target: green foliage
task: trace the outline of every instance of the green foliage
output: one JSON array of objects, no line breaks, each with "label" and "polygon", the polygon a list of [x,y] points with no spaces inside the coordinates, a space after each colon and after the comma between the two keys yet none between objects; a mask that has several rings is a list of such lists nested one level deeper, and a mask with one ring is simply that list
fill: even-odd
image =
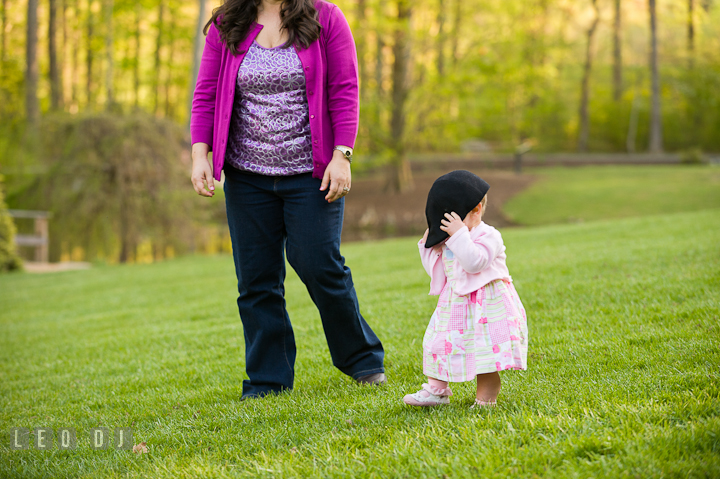
[{"label": "green foliage", "polygon": [[8,119],[21,117],[23,105],[24,76],[23,67],[19,59],[15,58],[1,61],[0,78],[0,116],[7,121]]},{"label": "green foliage", "polygon": [[720,208],[720,168],[712,166],[691,167],[683,166],[590,166],[571,168],[550,168],[529,170],[539,178],[535,184],[506,203],[503,209],[512,221],[524,225],[542,225],[553,223],[573,222],[693,211]]},{"label": "green foliage", "polygon": [[50,223],[51,255],[57,259],[61,250],[70,251],[75,247],[83,248],[90,259],[99,258],[124,261],[132,259],[139,244],[144,241],[151,241],[156,256],[161,256],[168,246],[179,253],[188,250],[195,241],[194,221],[202,218],[189,182],[189,160],[185,133],[176,124],[141,113],[128,115],[105,113],[78,115],[53,115],[43,119],[40,161],[44,171],[11,196],[12,202],[24,207],[53,211],[53,218]]},{"label": "green foliage", "polygon": [[[564,0],[534,0],[515,2],[477,1],[459,2],[459,23],[453,2],[414,2],[413,72],[407,110],[406,146],[411,152],[457,151],[467,139],[481,138],[500,151],[510,151],[525,138],[534,138],[537,151],[574,151],[577,147],[578,112],[590,3]],[[689,69],[686,46],[677,39],[685,38],[687,2],[672,0],[661,11],[660,45],[662,60],[660,67],[664,145],[669,152],[701,147],[705,151],[720,151],[720,55],[720,43],[717,31],[720,7],[695,12],[696,45],[694,65]],[[612,64],[612,2],[601,3],[601,20],[590,83],[590,149],[594,151],[625,151],[634,102],[638,117],[636,151],[646,151],[649,139],[650,77],[647,66],[648,31],[646,3],[623,3],[622,46],[623,72],[622,99],[613,101]],[[358,150],[379,153],[386,139],[392,59],[372,48],[375,35],[384,39],[385,45],[393,43],[388,23],[370,16],[370,26],[356,34],[369,37],[364,67],[368,72],[365,99],[361,106],[361,131]],[[442,38],[438,31],[439,8],[444,8],[445,28]],[[444,56],[445,71],[440,72],[436,65],[439,55]],[[378,84],[376,65],[384,65]],[[351,3],[340,2],[347,11],[354,11]],[[456,48],[452,46],[453,38],[459,38]]]},{"label": "green foliage", "polygon": [[16,233],[16,229],[13,221],[7,210],[7,206],[5,202],[3,188],[3,176],[0,174],[0,272],[16,270],[22,268],[22,263],[17,254],[14,238]]},{"label": "green foliage", "polygon": [[[480,137],[499,151],[510,151],[525,138],[534,138],[537,151],[573,151],[577,146],[578,111],[590,2],[570,0],[526,0],[518,3],[483,0],[412,1],[411,44],[404,143],[410,152],[457,151],[466,140]],[[125,112],[138,108],[155,112],[183,125],[187,124],[194,37],[198,13],[196,3],[165,0],[163,22],[159,22],[160,0],[114,0],[112,21],[115,99]],[[716,1],[694,11],[695,41],[692,62],[687,45],[687,0],[666,0],[659,7],[660,76],[665,149],[672,152],[699,148],[707,152],[720,152],[720,7]],[[613,101],[612,68],[613,2],[599,2],[601,16],[590,84],[590,149],[596,151],[625,151],[634,102],[638,117],[636,151],[647,149],[650,102],[650,78],[647,63],[648,36],[647,2],[623,2],[622,24],[623,95],[619,102]],[[357,153],[379,163],[391,161],[389,129],[393,67],[392,49],[397,2],[336,0],[350,22],[359,50],[363,85]],[[104,37],[111,30],[104,24],[99,3],[78,3],[65,7],[64,35],[58,35],[64,74],[64,106],[70,112],[107,109],[105,73],[108,66]],[[23,118],[26,2],[6,2],[6,55],[0,69],[0,153],[8,135],[3,123]],[[44,111],[49,111],[48,57],[44,35],[39,36],[40,103]],[[47,15],[40,12],[40,32],[47,32]],[[93,71],[88,84],[87,57],[93,57]]]},{"label": "green foliage", "polygon": [[[599,477],[717,477],[720,473],[720,350],[717,346],[720,336],[720,210],[503,231],[512,277],[528,312],[530,332],[529,370],[503,373],[503,387],[496,410],[469,410],[475,392],[473,383],[456,384],[449,408],[422,411],[402,405],[402,395],[418,390],[423,381],[420,342],[437,298],[427,296],[429,280],[420,263],[414,238],[346,245],[343,252],[353,272],[362,311],[385,345],[389,384],[382,388],[360,388],[332,367],[317,311],[297,276],[288,276],[286,295],[298,345],[296,387],[292,393],[257,401],[239,401],[243,376],[243,335],[235,301],[235,278],[231,256],[187,257],[150,265],[129,265],[43,275],[0,276],[0,363],[3,373],[0,389],[4,401],[0,416],[0,475],[4,477],[421,477],[556,478]],[[76,451],[9,451],[10,427],[76,427],[80,440]],[[87,430],[98,425],[109,427],[134,426],[136,443],[147,440],[150,454],[90,450]]]},{"label": "green foliage", "polygon": [[[527,0],[520,2],[501,2],[488,0],[412,1],[407,100],[403,152],[457,152],[468,140],[481,139],[496,151],[509,152],[526,139],[532,139],[538,152],[574,151],[577,147],[579,96],[591,2],[570,0]],[[63,75],[65,112],[108,110],[106,73],[111,67],[115,108],[128,112],[143,109],[187,125],[197,4],[172,0],[114,0],[111,25],[105,25],[99,2],[74,3],[61,9],[65,17],[58,38]],[[713,153],[720,152],[720,4],[710,1],[692,15],[696,42],[692,50],[687,45],[687,0],[666,0],[659,5],[660,76],[664,148],[668,151],[700,150]],[[633,150],[646,151],[649,137],[650,87],[647,54],[649,40],[647,2],[622,2],[622,95],[618,101],[613,100],[613,2],[598,2],[601,11],[589,91],[590,151],[626,151],[629,131],[637,127]],[[394,75],[393,47],[397,2],[336,0],[352,26],[359,52],[361,84],[361,104],[356,166],[360,169],[390,163],[397,157],[391,146],[398,140],[389,133]],[[37,154],[24,145],[21,151],[12,151],[23,119],[26,2],[6,2],[6,50],[0,70],[0,151],[3,173],[32,170]],[[39,47],[40,103],[44,112],[50,111],[49,58],[42,33]],[[108,60],[105,37],[112,31],[112,62]],[[47,15],[40,11],[40,32],[47,32]],[[209,9],[200,16],[207,20]]]},{"label": "green foliage", "polygon": [[680,160],[682,164],[691,165],[698,165],[707,164],[708,162],[707,158],[703,154],[702,150],[698,149],[692,149],[682,152]]}]

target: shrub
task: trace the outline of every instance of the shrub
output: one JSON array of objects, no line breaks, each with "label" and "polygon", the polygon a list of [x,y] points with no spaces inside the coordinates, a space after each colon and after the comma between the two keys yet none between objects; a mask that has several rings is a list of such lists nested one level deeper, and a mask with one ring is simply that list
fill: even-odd
[{"label": "shrub", "polygon": [[694,149],[687,150],[681,153],[680,160],[682,164],[692,165],[696,165],[707,164],[708,162],[707,158],[703,154],[703,152],[699,149],[696,148]]},{"label": "shrub", "polygon": [[10,216],[5,203],[3,189],[3,178],[0,174],[0,272],[22,269],[22,263],[17,253],[14,238],[16,230],[12,217]]},{"label": "shrub", "polygon": [[150,242],[153,257],[159,257],[169,250],[177,254],[193,249],[198,232],[200,215],[208,213],[210,207],[218,208],[220,201],[198,202],[189,180],[189,142],[183,129],[177,124],[140,112],[127,115],[103,112],[77,115],[60,114],[44,117],[41,128],[40,162],[44,171],[24,188],[13,195],[13,201],[25,207],[53,211],[53,219],[50,224],[51,258],[58,259],[61,250],[68,252],[81,247],[85,259],[104,259],[123,262],[135,260],[140,244],[145,251]]}]

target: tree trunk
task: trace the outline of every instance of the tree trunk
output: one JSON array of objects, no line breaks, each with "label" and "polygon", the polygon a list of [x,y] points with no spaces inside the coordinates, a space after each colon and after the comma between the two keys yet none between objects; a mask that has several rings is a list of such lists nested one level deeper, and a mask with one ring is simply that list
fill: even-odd
[{"label": "tree trunk", "polygon": [[103,5],[104,7],[105,26],[106,30],[105,41],[105,46],[107,66],[106,73],[106,94],[107,98],[106,103],[106,107],[109,111],[114,108],[115,101],[114,92],[114,47],[113,16],[114,0],[105,0]]},{"label": "tree trunk", "polygon": [[7,16],[7,0],[2,0],[0,5],[2,9],[0,13],[1,16],[0,21],[0,29],[1,27],[0,36],[1,37],[0,44],[1,42],[0,51],[0,62],[4,64],[6,57],[6,38]]},{"label": "tree trunk", "polygon": [[377,154],[381,152],[387,147],[386,140],[385,129],[383,126],[383,112],[387,104],[384,83],[384,54],[385,44],[383,36],[384,32],[381,28],[377,28],[376,35],[374,75],[375,83],[375,93],[374,102],[372,105],[371,127],[376,133],[369,136],[369,148],[370,152]]},{"label": "tree trunk", "polygon": [[116,189],[115,191],[118,196],[118,205],[119,229],[118,234],[120,242],[120,246],[119,263],[126,263],[135,259],[135,255],[138,242],[138,233],[139,213],[137,194],[137,186],[142,180],[138,179],[137,165],[131,162],[124,162],[126,163],[116,164]]},{"label": "tree trunk", "polygon": [[579,111],[579,125],[578,150],[583,152],[588,150],[589,136],[589,86],[592,67],[595,33],[600,19],[600,15],[596,0],[592,0],[593,7],[595,11],[595,17],[587,33],[586,58],[581,88],[581,99]]},{"label": "tree trunk", "polygon": [[613,29],[613,82],[614,100],[617,102],[621,100],[623,91],[622,80],[622,50],[621,45],[622,41],[621,0],[615,0],[615,15]]},{"label": "tree trunk", "polygon": [[378,29],[377,34],[376,50],[377,50],[376,56],[375,69],[375,79],[377,90],[378,98],[382,98],[384,96],[383,77],[383,70],[384,66],[383,59],[383,51],[385,47],[385,44],[382,36],[382,32]]},{"label": "tree trunk", "polygon": [[27,120],[32,130],[36,128],[39,121],[40,112],[37,94],[38,82],[38,62],[37,55],[38,33],[38,0],[28,0],[27,13],[26,46],[26,75],[25,79],[26,115]]},{"label": "tree trunk", "polygon": [[660,82],[658,68],[657,41],[657,25],[656,0],[649,0],[651,42],[650,61],[650,65],[652,84],[652,99],[650,133],[649,150],[653,153],[657,153],[662,152],[663,148],[661,114],[660,91]]},{"label": "tree trunk", "polygon": [[455,0],[455,10],[454,21],[451,40],[452,48],[452,57],[453,67],[456,66],[459,59],[458,45],[459,41],[460,32],[462,16],[462,0]]},{"label": "tree trunk", "polygon": [[403,139],[406,118],[405,105],[408,94],[408,70],[410,59],[410,40],[411,0],[397,0],[397,21],[394,34],[392,80],[392,106],[390,130],[391,134],[390,145],[393,156],[391,174],[389,179],[388,188],[392,191],[400,192],[412,189],[413,183],[410,167],[405,151]]},{"label": "tree trunk", "polygon": [[634,89],[627,137],[626,142],[627,153],[635,153],[636,149],[636,140],[638,125],[639,112],[642,83],[642,76],[638,75],[636,78],[636,85]]},{"label": "tree trunk", "polygon": [[206,4],[206,0],[198,0],[199,12],[196,27],[193,50],[193,67],[191,80],[189,85],[188,106],[188,116],[187,127],[189,129],[192,106],[192,102],[196,85],[204,43],[203,28],[206,22],[205,18]]},{"label": "tree trunk", "polygon": [[92,9],[93,4],[93,0],[88,0],[87,5],[88,9],[87,28],[87,41],[86,64],[87,73],[86,84],[87,106],[91,107],[93,100],[93,59],[94,61],[93,48],[94,24],[94,17]]},{"label": "tree trunk", "polygon": [[439,77],[444,77],[444,58],[445,36],[444,27],[446,15],[446,8],[444,0],[439,0],[437,20],[438,26],[438,32],[436,40],[436,49],[437,55],[436,66]]},{"label": "tree trunk", "polygon": [[176,23],[175,8],[169,8],[170,12],[170,22],[168,31],[170,32],[169,38],[166,41],[168,45],[168,53],[165,84],[165,117],[170,118],[174,117],[173,104],[171,100],[171,94],[174,90],[173,85],[174,80],[173,73],[174,58],[175,36]]},{"label": "tree trunk", "polygon": [[68,0],[62,0],[62,8],[61,12],[62,26],[62,42],[59,49],[60,53],[59,59],[60,67],[60,82],[62,90],[61,95],[62,108],[67,102],[66,94],[67,90],[66,85],[67,77],[66,73],[67,69],[66,60],[66,54],[68,42],[67,20]]},{"label": "tree trunk", "polygon": [[689,69],[694,69],[694,35],[694,0],[688,0],[687,34],[688,65]]},{"label": "tree trunk", "polygon": [[77,26],[79,25],[80,19],[79,10],[80,4],[79,0],[74,1],[73,19],[76,27],[73,33],[72,58],[71,79],[71,111],[76,112],[79,108],[78,90],[79,80],[80,61],[79,54],[80,50],[81,34]]},{"label": "tree trunk", "polygon": [[140,90],[140,76],[139,69],[140,47],[142,12],[142,4],[138,2],[135,9],[136,17],[135,44],[135,57],[133,60],[134,91],[135,109],[139,108]]},{"label": "tree trunk", "polygon": [[56,29],[57,31],[57,0],[49,0],[48,40],[49,75],[51,96],[51,110],[56,111],[61,108],[62,98],[62,85],[59,70],[59,64],[57,56]]},{"label": "tree trunk", "polygon": [[160,69],[161,71],[161,51],[163,42],[164,24],[164,18],[165,2],[164,0],[160,0],[158,14],[157,35],[156,39],[155,62],[155,66],[153,79],[154,93],[154,104],[153,111],[156,116],[159,109]]},{"label": "tree trunk", "polygon": [[120,251],[118,261],[121,263],[127,263],[131,258],[131,253],[133,249],[133,244],[130,231],[132,222],[130,218],[130,212],[127,203],[127,195],[121,195],[120,200],[119,224],[120,234]]},{"label": "tree trunk", "polygon": [[367,35],[367,16],[366,12],[367,8],[367,0],[358,0],[357,7],[357,33],[355,37],[358,61],[359,68],[360,90],[361,99],[367,98],[368,70],[365,59],[367,52],[367,43],[366,39]]}]

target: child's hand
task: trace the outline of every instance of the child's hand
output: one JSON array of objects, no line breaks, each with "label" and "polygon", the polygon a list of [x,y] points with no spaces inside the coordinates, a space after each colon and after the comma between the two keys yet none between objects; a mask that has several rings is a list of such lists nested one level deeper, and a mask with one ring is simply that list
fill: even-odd
[{"label": "child's hand", "polygon": [[421,241],[426,244],[429,233],[429,229],[426,229],[426,230],[423,236]]},{"label": "child's hand", "polygon": [[461,229],[465,225],[462,220],[457,213],[454,212],[450,213],[446,213],[445,218],[441,220],[441,224],[440,229],[447,233],[451,236]]}]

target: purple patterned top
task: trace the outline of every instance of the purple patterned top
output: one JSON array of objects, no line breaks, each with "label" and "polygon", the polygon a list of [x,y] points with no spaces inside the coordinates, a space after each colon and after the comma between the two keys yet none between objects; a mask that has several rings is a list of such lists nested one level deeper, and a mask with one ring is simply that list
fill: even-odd
[{"label": "purple patterned top", "polygon": [[313,171],[312,146],[306,92],[306,82],[301,62],[295,48],[264,48],[254,41],[248,51],[238,72],[226,159],[234,168],[269,176],[287,176]]}]

